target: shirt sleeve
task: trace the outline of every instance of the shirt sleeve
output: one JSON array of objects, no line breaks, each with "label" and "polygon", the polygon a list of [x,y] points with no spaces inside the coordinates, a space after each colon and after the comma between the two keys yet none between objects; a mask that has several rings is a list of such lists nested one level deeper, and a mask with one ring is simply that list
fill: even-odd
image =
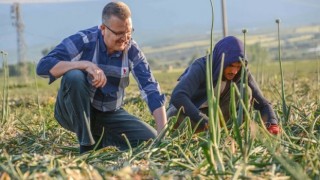
[{"label": "shirt sleeve", "polygon": [[262,93],[256,82],[250,72],[248,72],[248,84],[252,91],[253,104],[254,108],[255,109],[260,111],[261,117],[266,117],[267,121],[268,122],[272,124],[278,124],[278,120],[277,119],[274,111],[270,102],[266,99],[265,98]]},{"label": "shirt sleeve", "polygon": [[49,85],[57,79],[50,73],[50,71],[58,62],[63,61],[69,61],[77,59],[78,61],[77,57],[80,58],[78,55],[79,55],[84,44],[83,37],[78,33],[73,35],[66,38],[50,52],[47,55],[40,59],[39,63],[37,65],[36,71],[38,75],[45,78],[49,78]]},{"label": "shirt sleeve", "polygon": [[152,73],[149,65],[146,59],[146,58],[142,52],[134,41],[132,41],[131,47],[128,53],[130,61],[131,59],[132,65],[132,73],[134,77],[137,82],[142,98],[145,100],[148,106],[151,113],[156,109],[162,106],[164,106],[165,102],[165,95],[161,93],[159,84],[155,79]]},{"label": "shirt sleeve", "polygon": [[192,96],[196,93],[199,88],[201,84],[205,82],[205,70],[200,64],[198,61],[196,61],[190,65],[188,70],[180,79],[180,80],[174,89],[171,96],[171,104],[172,104],[178,109],[183,108],[183,112],[192,119],[192,120],[197,122],[202,119],[202,117],[199,110],[194,104],[191,99],[192,99]]}]

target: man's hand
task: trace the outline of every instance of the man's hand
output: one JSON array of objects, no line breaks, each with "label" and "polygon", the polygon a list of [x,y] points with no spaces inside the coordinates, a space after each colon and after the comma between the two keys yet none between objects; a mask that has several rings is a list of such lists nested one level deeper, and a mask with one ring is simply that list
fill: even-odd
[{"label": "man's hand", "polygon": [[86,71],[92,78],[92,85],[97,88],[105,86],[106,82],[107,84],[107,79],[103,71],[95,64],[89,61],[61,61],[55,65],[50,71],[50,72],[54,77],[58,78],[60,77],[68,71],[73,69],[77,69]]},{"label": "man's hand", "polygon": [[206,131],[209,130],[209,122],[206,122],[204,126],[204,128]]},{"label": "man's hand", "polygon": [[165,110],[164,106],[157,108],[153,113],[153,117],[155,118],[156,126],[158,135],[165,126],[167,122],[167,119]]},{"label": "man's hand", "polygon": [[85,70],[92,78],[92,86],[96,87],[97,88],[105,86],[106,82],[107,84],[107,79],[103,71],[95,64],[88,61],[87,62]]},{"label": "man's hand", "polygon": [[276,135],[278,135],[280,132],[280,127],[276,124],[270,124],[267,128],[267,129],[269,132],[270,133]]},{"label": "man's hand", "polygon": [[208,131],[209,129],[209,117],[204,113],[200,112],[199,114],[202,118],[202,121],[200,125],[196,131],[196,133],[204,131]]}]

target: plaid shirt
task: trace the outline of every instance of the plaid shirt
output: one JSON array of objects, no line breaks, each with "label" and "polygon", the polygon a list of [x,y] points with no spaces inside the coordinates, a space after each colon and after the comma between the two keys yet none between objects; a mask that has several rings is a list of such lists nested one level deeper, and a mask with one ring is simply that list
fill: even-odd
[{"label": "plaid shirt", "polygon": [[[92,107],[104,112],[118,110],[123,104],[123,99],[125,94],[124,90],[129,84],[129,73],[131,72],[136,80],[140,90],[142,98],[146,101],[151,112],[164,105],[165,100],[165,96],[160,93],[160,86],[153,76],[148,63],[144,55],[137,45],[135,41],[131,40],[130,45],[122,52],[117,52],[110,55],[107,54],[107,48],[103,40],[103,37],[100,30],[97,26],[89,29],[83,30],[65,39],[51,52],[40,60],[37,66],[37,74],[42,77],[49,77],[49,84],[50,84],[57,79],[48,72],[61,60],[66,61],[77,61],[88,60],[98,65],[104,72],[107,78],[107,83],[104,87],[96,89],[92,85],[90,94]],[[89,82],[91,83],[89,75],[88,77]]]}]

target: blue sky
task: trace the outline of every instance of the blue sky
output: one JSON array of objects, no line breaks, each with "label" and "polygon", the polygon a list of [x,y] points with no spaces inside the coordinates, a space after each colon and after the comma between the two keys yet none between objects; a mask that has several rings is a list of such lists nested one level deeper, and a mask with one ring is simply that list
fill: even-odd
[{"label": "blue sky", "polygon": [[[133,23],[135,30],[134,38],[142,45],[175,39],[182,37],[191,37],[204,34],[210,32],[211,18],[210,0],[123,0],[131,7]],[[63,38],[80,30],[100,24],[101,18],[101,10],[108,0],[93,0],[91,1],[80,1],[64,3],[22,3],[21,6],[23,19],[25,26],[24,38],[27,45],[27,58],[37,62],[41,55],[41,49],[55,45],[60,42]],[[274,21],[277,17],[281,19],[283,27],[298,26],[313,24],[320,24],[320,5],[319,0],[270,0],[266,1],[248,0],[226,0],[227,8],[228,27],[230,32],[240,32],[242,28],[246,28],[250,31],[260,31],[271,30],[276,27]],[[9,52],[9,61],[14,64],[16,57],[16,31],[12,24],[13,21],[10,12],[10,4],[6,4],[4,0],[0,0],[0,49]],[[215,22],[214,26],[215,32],[221,32],[221,7],[220,0],[214,0],[215,14]]]}]

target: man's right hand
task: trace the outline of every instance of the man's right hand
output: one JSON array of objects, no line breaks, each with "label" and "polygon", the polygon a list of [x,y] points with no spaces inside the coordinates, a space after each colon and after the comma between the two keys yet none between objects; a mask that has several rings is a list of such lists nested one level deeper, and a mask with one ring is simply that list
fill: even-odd
[{"label": "man's right hand", "polygon": [[68,71],[73,69],[77,69],[86,71],[92,79],[92,86],[94,86],[96,88],[103,87],[107,83],[107,79],[103,71],[95,64],[89,61],[85,61],[83,60],[81,61],[61,61],[54,66],[50,71],[50,72],[54,77],[58,78],[60,77]]},{"label": "man's right hand", "polygon": [[86,67],[85,70],[89,75],[92,79],[92,86],[96,87],[97,88],[105,86],[106,82],[107,84],[107,79],[103,71],[95,64],[91,62],[87,61],[88,62]]}]

